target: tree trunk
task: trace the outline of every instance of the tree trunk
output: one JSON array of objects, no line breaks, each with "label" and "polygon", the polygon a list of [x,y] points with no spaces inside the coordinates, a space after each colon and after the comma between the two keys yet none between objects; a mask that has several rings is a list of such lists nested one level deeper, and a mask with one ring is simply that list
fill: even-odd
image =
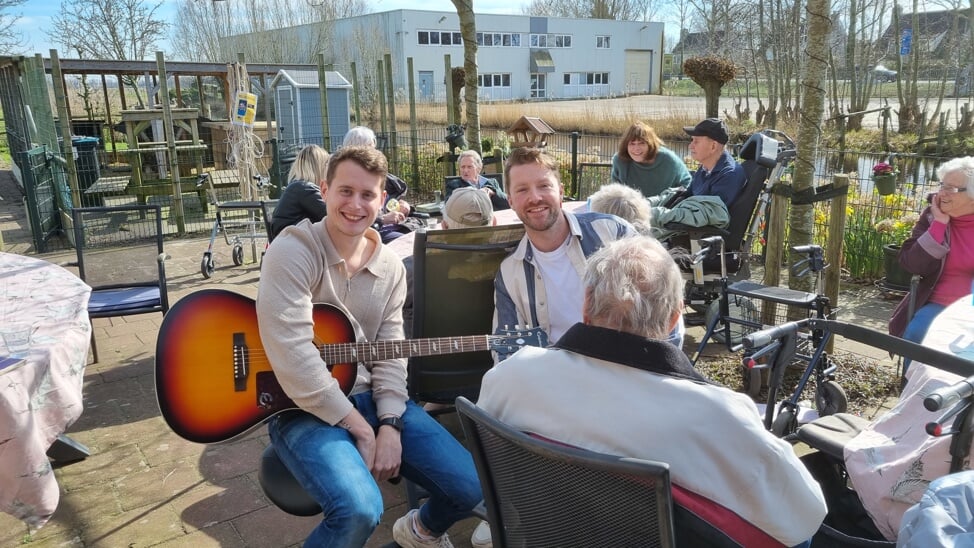
[{"label": "tree trunk", "polygon": [[703,87],[705,95],[706,117],[711,118],[715,118],[719,117],[719,100],[721,93],[722,84],[716,81],[708,80],[703,83]]},{"label": "tree trunk", "polygon": [[473,0],[451,0],[457,11],[460,21],[460,26],[464,44],[465,93],[466,117],[466,138],[469,147],[482,155],[481,148],[478,95],[477,47],[475,17],[473,9]]},{"label": "tree trunk", "polygon": [[[824,83],[827,68],[828,46],[827,41],[831,31],[830,10],[830,0],[807,0],[808,36],[807,56],[802,84],[802,104],[797,143],[798,147],[795,164],[794,185],[796,193],[813,188],[814,180],[814,160],[821,136],[825,99]],[[795,205],[791,208],[789,226],[790,232],[789,247],[811,244],[814,225],[813,204]],[[789,287],[809,292],[812,284],[810,279],[789,277]],[[789,256],[789,265],[795,262],[800,258],[792,252]]]}]

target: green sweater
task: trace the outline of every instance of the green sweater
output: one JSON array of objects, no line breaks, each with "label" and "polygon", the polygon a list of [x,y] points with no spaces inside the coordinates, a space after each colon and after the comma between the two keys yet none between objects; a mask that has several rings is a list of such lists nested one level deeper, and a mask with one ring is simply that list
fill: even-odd
[{"label": "green sweater", "polygon": [[[365,266],[349,278],[346,274],[345,264],[330,239],[323,221],[315,223],[305,220],[284,230],[268,248],[262,262],[257,303],[257,315],[260,338],[271,366],[285,393],[302,409],[333,425],[351,411],[353,405],[326,368],[313,341],[348,342],[339,328],[341,322],[313,322],[322,318],[320,313],[313,315],[313,302],[334,305],[350,319],[356,342],[403,340],[402,308],[406,292],[405,271],[401,261],[395,253],[381,244],[378,233],[370,228],[364,235],[375,243],[376,251]],[[369,362],[361,355],[352,394],[372,389],[379,417],[389,414],[402,416],[407,398],[405,358]],[[258,341],[248,341],[255,347]]]},{"label": "green sweater", "polygon": [[611,178],[613,182],[618,182],[637,189],[647,198],[658,195],[666,189],[672,187],[685,187],[690,184],[691,176],[684,162],[672,151],[665,147],[660,147],[653,164],[644,164],[637,162],[620,159],[617,154],[613,156]]}]

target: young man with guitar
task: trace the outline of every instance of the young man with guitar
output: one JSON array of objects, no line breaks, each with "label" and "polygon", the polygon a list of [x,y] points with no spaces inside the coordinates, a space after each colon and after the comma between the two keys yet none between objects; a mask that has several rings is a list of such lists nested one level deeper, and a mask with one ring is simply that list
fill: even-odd
[{"label": "young man with guitar", "polygon": [[472,457],[450,433],[407,398],[405,358],[389,358],[381,352],[351,353],[347,358],[354,370],[346,376],[355,381],[348,396],[336,378],[338,364],[329,371],[324,362],[335,362],[321,353],[320,327],[315,325],[314,303],[330,303],[350,318],[356,341],[397,341],[403,338],[402,307],[406,292],[405,271],[399,258],[381,243],[378,233],[371,229],[383,203],[387,161],[380,151],[365,147],[346,147],[331,157],[323,192],[329,215],[316,224],[305,220],[277,238],[264,257],[257,307],[260,338],[274,373],[287,396],[300,408],[275,415],[269,422],[270,438],[279,455],[301,484],[323,508],[324,519],[305,541],[308,546],[363,546],[382,517],[383,503],[377,482],[405,476],[432,493],[426,504],[399,519],[392,528],[395,541],[402,547],[452,546],[445,532],[483,499]]}]

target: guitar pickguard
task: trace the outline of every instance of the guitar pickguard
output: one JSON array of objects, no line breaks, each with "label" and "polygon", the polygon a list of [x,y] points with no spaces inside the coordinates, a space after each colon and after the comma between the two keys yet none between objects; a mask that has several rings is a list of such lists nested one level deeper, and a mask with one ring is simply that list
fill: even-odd
[{"label": "guitar pickguard", "polygon": [[259,408],[272,412],[297,407],[289,397],[285,393],[272,372],[268,371],[258,372],[256,376],[256,403]]}]

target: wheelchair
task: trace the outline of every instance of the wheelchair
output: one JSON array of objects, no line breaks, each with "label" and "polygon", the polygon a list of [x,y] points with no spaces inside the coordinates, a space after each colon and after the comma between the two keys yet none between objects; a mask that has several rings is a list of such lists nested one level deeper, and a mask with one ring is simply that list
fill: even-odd
[{"label": "wheelchair", "polygon": [[[740,194],[728,208],[730,223],[725,229],[713,227],[695,227],[669,222],[664,228],[685,233],[689,236],[691,254],[696,255],[701,249],[698,244],[699,240],[719,235],[723,240],[724,254],[718,257],[708,256],[704,260],[694,262],[690,270],[684,273],[687,282],[684,301],[692,310],[700,315],[716,313],[716,304],[721,294],[721,279],[740,280],[750,278],[748,258],[756,237],[761,233],[765,216],[773,188],[789,170],[792,161],[796,155],[796,145],[788,135],[778,130],[765,129],[750,136],[740,148],[737,155],[746,173],[746,183]],[[688,318],[688,322],[699,324],[705,322],[702,317]]]},{"label": "wheelchair", "polygon": [[[926,364],[939,370],[961,376],[962,380],[937,386],[938,382],[908,386],[896,407],[888,412],[894,416],[910,417],[920,406],[927,411],[940,414],[927,419],[922,413],[916,414],[916,428],[934,438],[946,438],[948,461],[941,464],[943,471],[949,474],[970,468],[970,454],[974,432],[974,381],[971,362],[963,357],[943,352],[863,327],[834,320],[812,318],[806,321],[813,328]],[[895,546],[897,542],[887,540],[882,536],[854,490],[846,466],[845,446],[871,425],[869,421],[859,416],[845,413],[835,413],[803,425],[784,439],[805,444],[813,450],[800,458],[822,487],[829,508],[826,519],[813,539],[813,545],[826,547]],[[792,322],[754,332],[744,337],[744,346],[754,350],[788,347],[797,326]],[[771,350],[771,368],[785,366],[789,359],[788,352],[778,352]]]}]

